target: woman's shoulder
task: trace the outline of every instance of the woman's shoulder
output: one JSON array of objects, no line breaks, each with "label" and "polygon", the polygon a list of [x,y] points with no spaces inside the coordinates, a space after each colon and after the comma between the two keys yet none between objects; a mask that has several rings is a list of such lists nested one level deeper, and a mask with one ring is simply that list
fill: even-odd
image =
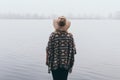
[{"label": "woman's shoulder", "polygon": [[[57,35],[61,35],[61,32],[55,31],[51,33],[50,36],[53,37]],[[70,32],[64,32],[64,35],[66,35],[70,37],[73,37],[73,34]],[[62,33],[62,35],[63,35],[63,34]]]},{"label": "woman's shoulder", "polygon": [[54,37],[54,36],[59,34],[59,33],[55,31],[51,33],[50,36],[50,37]]},{"label": "woman's shoulder", "polygon": [[55,31],[51,33],[51,35],[55,35],[59,33]]},{"label": "woman's shoulder", "polygon": [[68,32],[68,35],[71,37],[73,37],[73,34],[70,32]]},{"label": "woman's shoulder", "polygon": [[55,34],[55,32],[51,32],[50,35],[50,36],[54,36]]}]

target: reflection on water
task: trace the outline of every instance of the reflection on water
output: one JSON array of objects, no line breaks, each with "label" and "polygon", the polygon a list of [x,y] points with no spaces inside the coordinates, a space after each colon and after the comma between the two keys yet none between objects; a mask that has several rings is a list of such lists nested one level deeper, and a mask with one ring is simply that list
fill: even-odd
[{"label": "reflection on water", "polygon": [[[47,73],[47,67],[45,64],[45,49],[48,39],[49,35],[53,30],[52,24],[51,20],[0,20],[0,49],[0,80],[52,80],[52,79],[51,75]],[[71,20],[72,23],[71,27],[69,31],[73,33],[74,35],[75,40],[77,49],[77,54],[75,57],[75,62],[72,74],[69,74],[69,80],[120,80],[120,62],[119,64],[120,56],[120,36],[119,38],[120,33],[119,31],[120,21],[114,20],[96,20],[98,21],[93,20],[89,21],[90,20]]]}]

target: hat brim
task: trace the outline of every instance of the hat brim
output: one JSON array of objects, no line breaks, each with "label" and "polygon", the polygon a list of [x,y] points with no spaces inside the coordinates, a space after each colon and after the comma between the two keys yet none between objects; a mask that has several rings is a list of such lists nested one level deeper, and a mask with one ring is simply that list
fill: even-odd
[{"label": "hat brim", "polygon": [[60,28],[60,27],[57,23],[58,19],[54,19],[53,21],[53,25],[55,29],[56,30],[67,31],[71,24],[71,22],[67,20],[66,21],[66,25],[65,26]]}]

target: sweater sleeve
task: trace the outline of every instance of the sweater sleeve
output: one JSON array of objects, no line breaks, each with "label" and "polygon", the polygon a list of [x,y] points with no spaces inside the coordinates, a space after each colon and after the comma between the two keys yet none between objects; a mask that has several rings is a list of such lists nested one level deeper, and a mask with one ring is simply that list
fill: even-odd
[{"label": "sweater sleeve", "polygon": [[49,53],[50,52],[53,46],[52,47],[53,41],[53,35],[55,34],[51,33],[49,37],[48,43],[46,49]]},{"label": "sweater sleeve", "polygon": [[51,66],[51,60],[53,49],[53,45],[54,33],[50,33],[52,34],[50,35],[48,43],[46,49],[47,55],[47,59],[46,60],[48,61],[46,61],[48,65],[48,73],[50,73],[51,68],[50,70]]},{"label": "sweater sleeve", "polygon": [[71,39],[72,49],[72,53],[75,54],[76,54],[76,48],[73,35],[71,33],[70,36],[71,34]]},{"label": "sweater sleeve", "polygon": [[70,73],[74,64],[74,56],[76,53],[76,49],[73,36],[74,35],[70,34],[70,38],[69,47],[69,54],[70,66],[70,71],[69,71]]}]

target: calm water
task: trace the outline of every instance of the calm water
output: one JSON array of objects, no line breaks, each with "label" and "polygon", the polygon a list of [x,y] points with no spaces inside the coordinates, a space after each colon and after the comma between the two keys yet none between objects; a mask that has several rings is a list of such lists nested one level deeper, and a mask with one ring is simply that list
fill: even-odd
[{"label": "calm water", "polygon": [[[48,38],[50,34],[54,29],[52,25],[52,20],[0,20],[0,80],[52,80],[51,74],[47,74],[47,67],[45,64],[45,48],[47,44]],[[118,20],[72,20],[71,28],[68,30],[73,33],[76,45],[77,50],[77,54],[75,57],[75,62],[72,74],[69,74],[69,80],[120,80],[120,21]]]}]

